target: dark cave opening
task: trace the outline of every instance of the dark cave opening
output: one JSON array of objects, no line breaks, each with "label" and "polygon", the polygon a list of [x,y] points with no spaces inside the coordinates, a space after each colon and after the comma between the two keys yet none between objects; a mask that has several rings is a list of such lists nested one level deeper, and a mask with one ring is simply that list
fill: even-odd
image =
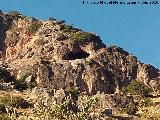
[{"label": "dark cave opening", "polygon": [[87,58],[90,54],[82,50],[79,51],[75,53],[74,54],[71,50],[65,58],[67,58],[63,60],[71,60],[82,59]]}]

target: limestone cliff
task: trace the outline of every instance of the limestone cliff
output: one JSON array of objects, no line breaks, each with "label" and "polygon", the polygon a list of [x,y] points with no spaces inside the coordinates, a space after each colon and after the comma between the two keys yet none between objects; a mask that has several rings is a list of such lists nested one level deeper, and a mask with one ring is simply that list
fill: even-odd
[{"label": "limestone cliff", "polygon": [[85,32],[79,29],[69,25],[67,25],[62,21],[58,21],[52,18],[48,20],[42,21],[32,18],[24,16],[18,13],[13,12],[9,14],[0,13],[0,58],[2,62],[7,64],[17,80],[21,79],[23,75],[27,80],[30,78],[38,84],[44,86],[52,86],[52,88],[57,89],[62,88],[66,89],[67,87],[74,86],[78,87],[80,91],[86,91],[89,93],[95,93],[98,91],[103,92],[109,94],[119,92],[122,88],[127,86],[132,80],[136,80],[141,82],[152,89],[156,94],[160,94],[160,78],[159,69],[157,69],[153,66],[141,63],[136,57],[119,47],[115,46],[106,47],[102,42],[99,36],[93,33]]}]

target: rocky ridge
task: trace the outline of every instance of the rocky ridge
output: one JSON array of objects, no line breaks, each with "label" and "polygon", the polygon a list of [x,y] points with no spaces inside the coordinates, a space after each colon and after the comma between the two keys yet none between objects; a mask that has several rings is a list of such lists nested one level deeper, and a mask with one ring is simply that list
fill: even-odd
[{"label": "rocky ridge", "polygon": [[71,90],[76,88],[80,92],[85,92],[90,95],[96,94],[98,92],[108,94],[108,99],[113,104],[109,105],[114,108],[118,107],[123,108],[125,104],[130,111],[129,114],[134,114],[137,109],[132,97],[122,94],[123,89],[130,85],[135,80],[150,89],[149,95],[154,96],[160,96],[160,70],[151,65],[142,63],[134,56],[123,49],[119,47],[115,46],[106,47],[106,45],[102,43],[100,37],[93,33],[85,32],[79,29],[64,23],[66,21],[58,21],[53,18],[43,21],[30,17],[24,16],[18,12],[15,11],[7,14],[0,12],[0,75],[1,89],[18,89],[22,90],[28,87],[32,88],[37,87],[43,87],[49,89],[51,93],[55,90],[63,89],[66,93]]},{"label": "rocky ridge", "polygon": [[[86,91],[90,93],[95,93],[98,91],[100,91],[108,94],[113,93],[120,91],[122,87],[126,87],[132,80],[136,80],[141,82],[155,90],[158,94],[160,90],[158,86],[160,85],[159,70],[154,67],[154,66],[141,63],[136,57],[123,50],[122,48],[115,46],[106,47],[102,42],[99,36],[92,33],[88,33],[68,25],[66,25],[61,21],[52,20],[40,21],[34,18],[29,18],[17,13],[13,13],[7,14],[0,13],[0,23],[1,27],[0,32],[1,40],[0,38],[1,46],[0,48],[1,52],[1,61],[8,63],[10,67],[17,77],[16,79],[20,79],[20,74],[25,71],[29,76],[33,77],[38,84],[44,84],[48,83],[52,84],[56,88],[63,88],[69,84],[76,86],[82,91]],[[58,85],[59,82],[62,85]]]}]

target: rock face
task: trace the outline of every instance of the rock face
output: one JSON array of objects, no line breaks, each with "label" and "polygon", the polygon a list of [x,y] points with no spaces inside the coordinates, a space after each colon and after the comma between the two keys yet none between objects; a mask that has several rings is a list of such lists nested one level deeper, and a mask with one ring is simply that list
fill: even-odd
[{"label": "rock face", "polygon": [[124,94],[120,93],[121,94],[115,94],[108,96],[107,97],[107,101],[109,99],[110,102],[111,100],[111,108],[116,108],[123,112],[126,112],[131,115],[131,114],[135,114],[137,111],[138,110],[136,106],[132,96],[128,96]]},{"label": "rock face", "polygon": [[141,82],[150,87],[159,94],[160,89],[160,85],[159,70],[152,66],[144,64],[138,61],[136,57],[123,50],[122,48],[115,46],[106,47],[102,42],[99,36],[95,35],[96,34],[86,32],[60,22],[53,20],[40,21],[34,18],[26,17],[20,14],[6,14],[0,13],[0,55],[1,61],[8,63],[11,69],[17,78],[17,79],[21,78],[20,71],[25,71],[26,78],[30,76],[30,79],[34,79],[39,85],[46,86],[51,86],[56,89],[63,88],[74,85],[74,86],[78,87],[80,91],[85,91],[89,93],[95,93],[98,91],[103,92],[109,94],[119,92],[122,88],[127,86],[131,81],[136,79]]}]

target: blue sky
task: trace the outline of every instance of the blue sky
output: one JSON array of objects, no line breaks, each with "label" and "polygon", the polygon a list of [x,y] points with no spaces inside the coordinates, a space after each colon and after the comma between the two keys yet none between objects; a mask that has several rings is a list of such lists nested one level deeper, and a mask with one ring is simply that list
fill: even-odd
[{"label": "blue sky", "polygon": [[[160,1],[158,5],[139,5],[141,4],[135,5],[94,5],[82,4],[82,0],[0,0],[0,9],[5,12],[14,10],[19,11],[24,14],[28,16],[32,16],[41,19],[47,19],[51,16],[60,20],[66,20],[68,24],[71,24],[82,29],[83,30],[96,33],[100,36],[103,41],[107,46],[111,45],[115,45],[119,46],[123,48],[134,55],[138,57],[138,59],[145,63],[149,63],[156,66],[156,67],[160,68],[160,57],[159,53],[160,49],[160,8]],[[145,0],[133,0],[134,1],[138,1],[140,2]],[[87,0],[92,2],[93,0]],[[126,0],[120,0],[125,2]],[[104,0],[109,1],[111,0]]]}]

